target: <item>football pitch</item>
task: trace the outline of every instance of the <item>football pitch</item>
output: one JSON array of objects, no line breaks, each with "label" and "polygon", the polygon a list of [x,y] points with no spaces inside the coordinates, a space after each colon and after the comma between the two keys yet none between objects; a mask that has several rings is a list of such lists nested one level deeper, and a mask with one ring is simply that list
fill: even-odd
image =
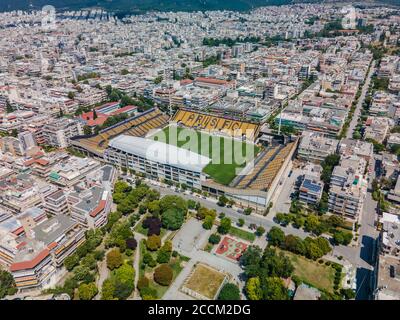
[{"label": "football pitch", "polygon": [[216,135],[212,135],[194,130],[180,127],[170,126],[150,137],[150,139],[175,145],[210,158],[211,162],[202,170],[217,182],[226,185],[230,183],[242,168],[256,156],[260,150],[258,146],[227,137],[223,137]]}]

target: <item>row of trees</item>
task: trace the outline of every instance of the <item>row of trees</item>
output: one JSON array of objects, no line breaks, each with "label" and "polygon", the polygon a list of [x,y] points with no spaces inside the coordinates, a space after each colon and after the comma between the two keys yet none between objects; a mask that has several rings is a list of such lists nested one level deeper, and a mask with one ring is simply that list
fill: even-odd
[{"label": "row of trees", "polygon": [[235,39],[227,37],[223,38],[224,39],[210,38],[203,38],[203,45],[210,46],[216,46],[225,45],[229,47],[233,47],[236,43],[258,43],[262,40],[261,39],[260,37],[256,37],[253,36],[249,37],[238,37]]},{"label": "row of trees", "polygon": [[308,237],[303,240],[299,237],[292,235],[287,235],[278,227],[272,227],[267,235],[269,244],[283,249],[294,253],[302,255],[310,259],[316,260],[320,258],[328,253],[332,250],[327,239],[320,237],[314,238]]}]

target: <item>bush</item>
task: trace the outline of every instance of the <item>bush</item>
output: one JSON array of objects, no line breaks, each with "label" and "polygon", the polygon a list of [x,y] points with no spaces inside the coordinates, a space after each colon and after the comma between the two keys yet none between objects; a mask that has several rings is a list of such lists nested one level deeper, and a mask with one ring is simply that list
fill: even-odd
[{"label": "bush", "polygon": [[148,287],[144,287],[144,288],[140,290],[140,294],[143,300],[150,300],[157,299],[157,293],[156,289]]},{"label": "bush", "polygon": [[240,291],[237,285],[230,283],[228,283],[224,285],[219,294],[218,299],[219,300],[240,300]]},{"label": "bush", "polygon": [[179,253],[178,252],[174,250],[172,253],[172,257],[178,257]]},{"label": "bush", "polygon": [[150,253],[146,252],[143,257],[143,263],[146,264],[150,267],[155,267],[157,264],[157,262],[155,261]]},{"label": "bush", "polygon": [[146,245],[147,249],[151,251],[155,251],[160,248],[161,244],[161,238],[157,235],[150,235],[146,241]]},{"label": "bush", "polygon": [[171,253],[161,248],[158,252],[157,255],[157,262],[161,264],[162,263],[167,263],[169,262],[171,257]]},{"label": "bush", "polygon": [[139,290],[140,292],[143,288],[147,288],[148,287],[150,282],[148,278],[144,276],[143,276],[139,278],[137,285],[137,287]]},{"label": "bush", "polygon": [[217,244],[219,243],[221,239],[220,235],[216,234],[211,234],[208,240],[209,243],[213,244]]},{"label": "bush", "polygon": [[171,267],[169,265],[165,264],[161,264],[160,266],[155,269],[154,274],[154,281],[155,281],[159,284],[165,286],[167,286],[171,284],[173,277],[173,271]]}]

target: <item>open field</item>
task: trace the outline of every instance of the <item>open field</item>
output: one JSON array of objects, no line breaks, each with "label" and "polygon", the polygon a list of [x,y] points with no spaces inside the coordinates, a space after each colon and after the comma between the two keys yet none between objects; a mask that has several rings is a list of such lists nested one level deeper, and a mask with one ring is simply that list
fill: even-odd
[{"label": "open field", "polygon": [[328,292],[333,292],[334,280],[335,274],[335,270],[331,267],[324,264],[320,264],[316,261],[310,260],[302,256],[287,251],[279,250],[289,257],[291,261],[295,268],[294,274],[300,278],[305,283],[313,286],[318,289],[327,291]]},{"label": "open field", "polygon": [[224,281],[225,275],[218,271],[206,266],[202,264],[197,264],[193,272],[188,280],[183,286],[206,297],[210,299],[214,299],[214,298]]},{"label": "open field", "polygon": [[256,235],[255,234],[232,226],[229,231],[229,235],[230,234],[237,237],[247,241],[252,242],[256,239]]},{"label": "open field", "polygon": [[[174,145],[211,158],[211,162],[204,168],[204,172],[209,175],[217,182],[226,185],[228,185],[238,173],[236,170],[243,167],[255,157],[260,150],[258,146],[227,137],[223,137],[215,135],[211,135],[191,129],[170,126],[165,128],[151,137],[152,139]],[[171,134],[176,127],[177,131],[177,136],[174,140]]]}]

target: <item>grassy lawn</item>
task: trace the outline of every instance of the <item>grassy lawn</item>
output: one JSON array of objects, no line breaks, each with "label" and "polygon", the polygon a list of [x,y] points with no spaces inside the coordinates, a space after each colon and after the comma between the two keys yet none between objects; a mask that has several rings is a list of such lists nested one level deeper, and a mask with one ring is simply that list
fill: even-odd
[{"label": "grassy lawn", "polygon": [[185,287],[203,295],[204,296],[210,299],[214,299],[215,296],[223,282],[225,275],[218,271],[201,264],[198,264],[195,268],[192,274],[185,285]]},{"label": "grassy lawn", "polygon": [[253,233],[231,226],[229,233],[230,234],[237,237],[247,241],[253,242],[256,238],[256,235]]},{"label": "grassy lawn", "polygon": [[236,169],[242,168],[257,155],[260,150],[258,146],[230,138],[211,135],[193,130],[177,127],[177,141],[170,141],[170,136],[171,127],[168,127],[151,137],[154,140],[161,141],[167,143],[173,144],[177,146],[211,158],[211,162],[204,168],[204,172],[208,174],[217,182],[226,185],[230,183],[237,174]]},{"label": "grassy lawn", "polygon": [[[169,264],[173,271],[173,282],[179,274],[183,269],[181,262],[184,261],[181,257],[177,256],[179,257],[174,258],[172,257],[170,262]],[[167,290],[168,290],[169,286],[163,286],[150,279],[150,284],[149,286],[157,290],[157,298],[161,299]]]},{"label": "grassy lawn", "polygon": [[295,268],[294,274],[300,278],[304,283],[309,284],[313,286],[318,289],[327,291],[332,293],[334,290],[333,288],[334,284],[335,270],[331,267],[324,264],[320,264],[316,261],[310,260],[302,256],[287,251],[279,250],[289,257],[291,261]]}]

